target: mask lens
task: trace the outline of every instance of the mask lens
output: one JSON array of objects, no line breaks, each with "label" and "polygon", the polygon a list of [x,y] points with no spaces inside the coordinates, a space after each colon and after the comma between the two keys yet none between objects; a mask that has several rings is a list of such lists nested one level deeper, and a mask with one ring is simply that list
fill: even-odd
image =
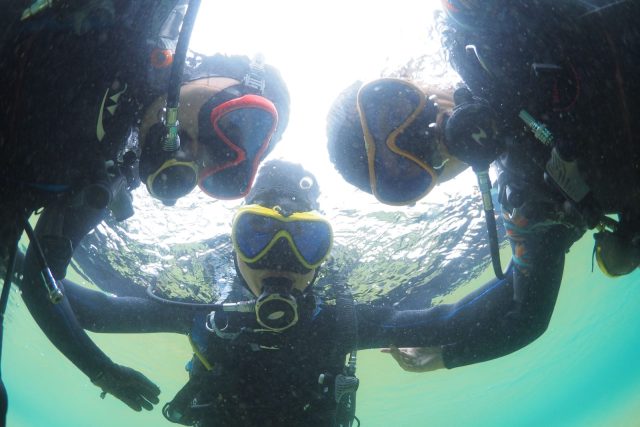
[{"label": "mask lens", "polygon": [[372,189],[375,196],[382,202],[392,204],[406,204],[414,202],[428,193],[434,185],[436,175],[431,166],[417,156],[418,152],[410,149],[411,144],[403,144],[402,149],[398,144],[398,140],[404,131],[420,117],[427,103],[423,93],[415,86],[405,81],[392,79],[381,79],[363,86],[358,93],[358,108],[364,133]]},{"label": "mask lens", "polygon": [[273,220],[267,217],[250,214],[242,214],[236,220],[233,231],[234,242],[238,251],[246,258],[252,259],[258,256],[269,244],[273,239],[277,231],[273,226]]},{"label": "mask lens", "polygon": [[234,246],[244,261],[252,263],[257,262],[267,254],[277,241],[285,239],[302,265],[308,268],[314,268],[320,264],[329,253],[332,243],[332,231],[329,223],[322,220],[303,219],[297,220],[281,220],[275,217],[254,212],[245,211],[238,214],[234,222],[232,233]]},{"label": "mask lens", "polygon": [[202,173],[199,185],[203,191],[214,197],[224,199],[234,199],[246,195],[252,185],[259,163],[267,149],[277,125],[277,113],[273,104],[265,98],[255,95],[246,95],[221,104],[212,111],[210,126],[213,131],[208,133],[214,141],[202,141],[214,150],[219,146],[224,153],[224,157],[218,156],[214,153],[213,166],[206,168]]},{"label": "mask lens", "polygon": [[150,181],[150,193],[161,200],[176,200],[190,193],[197,183],[197,175],[193,166],[189,164],[182,164],[174,161],[172,164],[166,166],[156,173]]},{"label": "mask lens", "polygon": [[295,246],[301,257],[310,265],[319,265],[326,257],[330,251],[332,231],[330,225],[323,221],[301,221],[286,224],[287,229],[292,237]]}]

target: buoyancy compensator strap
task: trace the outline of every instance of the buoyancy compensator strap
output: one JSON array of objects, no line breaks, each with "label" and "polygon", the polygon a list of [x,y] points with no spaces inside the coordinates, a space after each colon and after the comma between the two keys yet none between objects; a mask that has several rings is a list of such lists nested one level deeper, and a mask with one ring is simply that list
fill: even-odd
[{"label": "buoyancy compensator strap", "polygon": [[[336,295],[336,324],[337,328],[336,335],[336,345],[334,351],[342,352],[346,349],[349,353],[349,358],[341,374],[336,375],[333,381],[333,393],[337,406],[334,426],[339,427],[349,427],[353,425],[354,420],[359,421],[355,415],[356,407],[356,392],[359,386],[359,379],[355,376],[356,370],[358,334],[358,325],[354,299],[349,288],[344,285],[338,285]],[[335,356],[343,357],[344,352]]]},{"label": "buoyancy compensator strap", "polygon": [[165,404],[162,410],[163,416],[168,420],[174,423],[185,425],[195,425],[197,421],[201,419],[204,413],[209,412],[214,404],[212,400],[204,401],[197,400],[195,396],[207,396],[213,399],[215,395],[213,388],[217,386],[219,381],[219,372],[215,370],[201,372],[197,375],[192,375],[189,380],[176,395],[173,400]]}]

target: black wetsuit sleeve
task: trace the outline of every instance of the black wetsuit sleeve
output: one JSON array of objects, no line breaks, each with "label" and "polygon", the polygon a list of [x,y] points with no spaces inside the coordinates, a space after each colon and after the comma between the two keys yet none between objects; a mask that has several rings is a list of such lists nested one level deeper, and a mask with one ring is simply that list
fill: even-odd
[{"label": "black wetsuit sleeve", "polygon": [[562,225],[554,225],[521,229],[515,234],[512,229],[511,237],[513,252],[513,267],[507,291],[496,300],[497,294],[487,294],[474,301],[465,300],[466,304],[480,306],[465,314],[466,310],[461,311],[461,316],[469,316],[463,327],[466,333],[443,346],[443,357],[445,365],[449,368],[490,360],[509,354],[524,347],[532,342],[545,332],[549,324],[555,305],[562,279],[566,252],[577,238],[575,230]]},{"label": "black wetsuit sleeve", "polygon": [[[23,277],[21,283],[21,294],[26,306],[39,326],[53,344],[75,365],[90,378],[94,377],[113,362],[95,345],[85,332],[77,320],[67,298],[63,298],[58,304],[51,303],[48,298],[42,282],[40,264],[34,248],[31,244],[27,251],[23,266]],[[98,223],[102,220],[104,212],[92,210],[71,210],[60,204],[49,207],[41,214],[35,231],[43,243],[43,236],[54,234],[68,237],[74,247],[79,243],[80,239]],[[60,275],[66,266],[63,261],[60,265],[51,265],[55,275]],[[51,253],[44,244],[48,259],[53,260],[57,254]]]},{"label": "black wetsuit sleeve", "polygon": [[171,332],[187,334],[190,330],[196,309],[167,303],[158,302],[149,298],[112,296],[99,291],[92,290],[65,279],[64,283],[65,293],[80,324],[83,328],[94,332],[113,333],[132,333]]},{"label": "black wetsuit sleeve", "polygon": [[87,335],[77,320],[67,298],[63,298],[58,304],[53,304],[48,300],[47,295],[40,282],[39,271],[32,254],[27,253],[25,264],[25,271],[22,288],[22,296],[25,304],[41,329],[53,344],[73,363],[84,373],[92,379],[107,366],[113,362],[99,349]]},{"label": "black wetsuit sleeve", "polygon": [[[28,309],[40,327],[50,340],[71,362],[92,379],[113,363],[88,336],[84,329],[100,332],[188,332],[191,319],[188,308],[179,309],[144,298],[118,298],[85,288],[65,280],[60,281],[65,296],[59,304],[52,304],[48,299],[43,285],[36,251],[31,246],[27,251],[22,268],[23,276],[21,284],[22,296]],[[60,279],[64,276],[71,257],[71,252],[64,254],[65,241],[69,242],[72,248],[77,247],[84,236],[104,219],[105,211],[92,209],[85,206],[74,207],[65,200],[46,208],[40,216],[35,230],[46,253],[47,260],[55,277]]]},{"label": "black wetsuit sleeve", "polygon": [[494,279],[454,304],[443,304],[429,309],[400,311],[392,308],[378,308],[360,305],[357,309],[358,320],[359,348],[387,347],[391,344],[402,347],[442,346],[445,366],[449,368],[480,362],[503,356],[526,346],[546,330],[554,307],[561,281],[568,230],[561,226],[553,226],[542,233],[538,232],[528,238],[530,264],[525,268],[516,264],[511,266],[504,280]]},{"label": "black wetsuit sleeve", "polygon": [[496,313],[512,300],[513,289],[509,280],[500,280],[494,279],[455,304],[444,304],[422,310],[399,310],[389,307],[376,307],[360,303],[357,307],[358,325],[358,345],[359,349],[387,347],[393,345],[400,347],[411,347],[434,346],[449,344],[469,337],[472,333],[472,323],[479,321],[481,316],[489,310]]}]

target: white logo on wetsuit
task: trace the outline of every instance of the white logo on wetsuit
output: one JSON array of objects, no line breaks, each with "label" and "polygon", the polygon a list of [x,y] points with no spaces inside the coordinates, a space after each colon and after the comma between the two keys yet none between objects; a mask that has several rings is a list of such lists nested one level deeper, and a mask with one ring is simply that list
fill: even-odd
[{"label": "white logo on wetsuit", "polygon": [[[117,109],[120,96],[127,90],[128,86],[125,84],[124,88],[120,91],[116,93],[109,97],[110,88],[106,90],[99,110],[99,114],[97,122],[96,134],[98,141],[102,141],[106,133],[104,126],[104,110],[106,109],[112,117],[114,115]],[[110,106],[105,106],[107,100],[108,98],[111,102]]]}]

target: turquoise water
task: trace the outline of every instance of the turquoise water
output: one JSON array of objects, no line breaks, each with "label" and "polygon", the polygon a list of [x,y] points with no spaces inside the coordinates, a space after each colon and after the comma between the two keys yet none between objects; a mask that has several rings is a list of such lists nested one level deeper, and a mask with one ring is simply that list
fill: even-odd
[{"label": "turquoise water", "polygon": [[[398,368],[391,358],[376,351],[359,352],[358,376],[361,380],[357,411],[363,426],[419,426],[442,427],[524,426],[635,427],[640,426],[640,378],[637,318],[640,301],[640,272],[614,281],[591,269],[591,238],[586,236],[570,253],[556,311],[546,334],[528,347],[505,358],[473,366],[424,374],[407,373]],[[326,157],[325,141],[309,136],[324,134],[324,121],[306,118],[324,117],[335,94],[354,80],[377,77],[382,67],[392,67],[387,57],[403,62],[404,56],[434,50],[418,42],[427,41],[424,25],[429,22],[430,10],[440,2],[409,2],[390,8],[388,3],[367,1],[323,2],[308,20],[309,6],[301,2],[288,2],[288,14],[268,2],[243,2],[243,8],[253,12],[242,17],[246,40],[240,40],[236,19],[216,19],[218,16],[237,16],[236,2],[203,2],[200,15],[214,19],[201,19],[203,31],[194,30],[194,50],[211,53],[224,49],[231,53],[261,52],[282,70],[292,89],[292,114],[304,114],[291,121],[286,138],[277,148],[288,157],[314,161]],[[132,335],[92,335],[95,340],[115,362],[140,370],[162,388],[161,405],[151,412],[136,413],[112,397],[99,398],[100,391],[49,343],[25,309],[19,296],[14,290],[9,306],[3,357],[3,373],[10,399],[8,422],[9,427],[170,426],[160,413],[160,406],[172,398],[187,380],[184,364],[192,357],[186,337],[164,334]],[[202,215],[197,224],[198,235],[210,233],[214,221],[226,230],[230,224],[213,215]],[[323,187],[334,189],[342,183],[323,180]],[[350,192],[340,206],[354,206]],[[292,48],[292,33],[305,43]],[[154,233],[160,233],[163,227],[148,223]],[[362,219],[359,213],[352,221],[354,230]],[[159,236],[160,241],[170,239],[176,231],[171,228],[170,235]],[[153,209],[138,209],[135,219]],[[388,242],[376,234],[378,247]],[[424,244],[426,254],[436,250]],[[407,235],[417,232],[413,227],[405,231]],[[484,283],[487,274],[475,282]]]},{"label": "turquoise water", "polygon": [[[637,362],[640,358],[639,333],[637,323],[640,306],[640,273],[636,273],[620,279],[607,279],[597,269],[591,273],[592,238],[588,235],[573,247],[569,255],[558,303],[548,331],[538,340],[523,350],[497,360],[473,366],[422,374],[407,373],[399,369],[389,356],[373,351],[360,352],[358,374],[361,380],[357,411],[363,426],[427,426],[438,427],[529,426],[634,427],[640,425],[640,368]],[[110,396],[101,401],[98,389],[51,346],[26,311],[18,295],[13,291],[8,313],[3,370],[10,400],[8,427],[55,426],[79,427],[92,426],[159,426],[172,424],[164,420],[158,407],[149,413],[135,413]],[[158,383],[162,390],[161,403],[170,400],[187,379],[184,363],[191,357],[186,337],[166,334],[143,335],[93,335],[97,343],[117,362],[138,369]],[[482,284],[487,274],[476,281]]]}]

